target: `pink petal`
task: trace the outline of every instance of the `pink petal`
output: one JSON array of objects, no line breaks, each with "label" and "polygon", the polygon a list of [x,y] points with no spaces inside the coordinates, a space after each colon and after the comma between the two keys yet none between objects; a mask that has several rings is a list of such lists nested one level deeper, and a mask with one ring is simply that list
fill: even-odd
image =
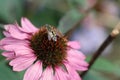
[{"label": "pink petal", "polygon": [[88,64],[85,60],[82,60],[78,57],[76,57],[70,56],[68,54],[67,59],[68,61],[74,64],[77,64],[81,66],[86,66],[87,68]]},{"label": "pink petal", "polygon": [[72,62],[68,62],[67,64],[69,64],[74,70],[85,71],[89,69],[87,67],[89,66],[81,66],[81,64],[80,63],[76,64]]},{"label": "pink petal", "polygon": [[3,50],[4,50],[3,46],[1,45],[0,44],[0,49]]},{"label": "pink petal", "polygon": [[21,20],[21,24],[23,29],[22,30],[29,33],[33,33],[39,30],[26,18],[22,18]]},{"label": "pink petal", "polygon": [[70,41],[66,44],[69,46],[75,49],[80,49],[80,43],[76,41]]},{"label": "pink petal", "polygon": [[34,55],[34,52],[30,49],[26,47],[22,49],[22,46],[21,49],[17,49],[13,51],[15,51],[16,56],[23,55]]},{"label": "pink petal", "polygon": [[86,58],[86,56],[81,52],[77,50],[76,50],[71,49],[67,51],[68,55],[72,57],[79,58],[77,59],[85,60]]},{"label": "pink petal", "polygon": [[18,57],[12,60],[9,64],[12,66],[13,66],[13,70],[16,71],[20,71],[24,70],[29,67],[29,66],[33,64],[33,63],[36,59],[36,57],[32,56],[21,56],[19,57]]},{"label": "pink petal", "polygon": [[12,45],[16,44],[20,45],[24,45],[28,46],[29,44],[30,43],[26,40],[19,40],[14,38],[8,37],[5,38],[0,41],[0,45],[3,45],[14,44]]},{"label": "pink petal", "polygon": [[25,46],[13,45],[5,45],[3,46],[4,50],[11,51],[13,51],[22,47],[23,47]]},{"label": "pink petal", "polygon": [[25,73],[24,78],[23,80],[39,80],[40,77],[42,73],[42,63],[38,61],[39,62],[37,62],[29,68],[27,70]]},{"label": "pink petal", "polygon": [[[75,50],[69,50],[68,53],[67,60],[69,61],[67,63],[76,70],[85,71],[89,68],[86,67],[88,67],[88,63],[86,61],[85,63],[85,59],[84,61],[85,57],[82,53],[82,56],[79,52],[78,54],[79,51]],[[75,55],[74,51],[77,53]]]},{"label": "pink petal", "polygon": [[17,26],[16,25],[12,25],[8,24],[10,25],[5,25],[6,32],[7,31],[8,31],[12,37],[16,38],[17,39],[28,39],[30,36],[28,34],[21,32]]},{"label": "pink petal", "polygon": [[77,80],[81,80],[81,79],[76,71],[71,67],[67,64],[64,65],[66,66],[70,79],[68,80],[74,80],[72,79]]},{"label": "pink petal", "polygon": [[43,73],[40,79],[41,80],[53,80],[53,69],[51,67],[47,67]]},{"label": "pink petal", "polygon": [[33,50],[26,46],[22,45],[7,45],[3,46],[3,49],[9,51],[14,51],[16,56],[20,55],[24,55],[28,54],[29,55],[33,55]]},{"label": "pink petal", "polygon": [[2,55],[8,58],[6,59],[9,60],[16,58],[15,57],[15,56],[14,52],[3,52]]},{"label": "pink petal", "polygon": [[3,31],[3,33],[5,36],[6,37],[11,37],[10,33],[6,31]]},{"label": "pink petal", "polygon": [[68,76],[67,72],[63,71],[60,67],[56,67],[55,69],[55,73],[54,80],[69,80],[68,77]]},{"label": "pink petal", "polygon": [[72,63],[81,65],[82,66],[88,66],[88,63],[83,59],[84,60],[80,59],[82,57],[77,56],[77,57],[69,55],[67,55],[67,60]]}]

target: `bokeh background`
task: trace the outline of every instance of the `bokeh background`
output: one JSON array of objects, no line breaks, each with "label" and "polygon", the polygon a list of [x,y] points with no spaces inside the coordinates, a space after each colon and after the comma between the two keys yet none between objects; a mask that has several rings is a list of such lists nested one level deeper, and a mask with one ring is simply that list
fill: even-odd
[{"label": "bokeh background", "polygon": [[[86,61],[89,61],[91,57],[107,37],[112,30],[115,26],[120,20],[120,0],[0,0],[0,40],[4,37],[2,33],[4,24],[8,24],[15,23],[16,20],[20,25],[21,16],[22,17],[26,17],[37,27],[39,27],[46,24],[50,24],[55,26],[56,27],[64,34],[69,36],[68,39],[70,40],[74,40],[79,41],[81,45],[81,49],[80,49],[87,57]],[[85,76],[83,80],[120,80],[120,36],[118,36],[108,47],[102,54],[92,67],[92,69]],[[12,71],[12,67],[9,66],[8,61],[6,61],[4,57],[1,55],[2,51],[0,51],[0,80],[22,80],[24,74],[24,70],[23,72],[14,72]]]}]

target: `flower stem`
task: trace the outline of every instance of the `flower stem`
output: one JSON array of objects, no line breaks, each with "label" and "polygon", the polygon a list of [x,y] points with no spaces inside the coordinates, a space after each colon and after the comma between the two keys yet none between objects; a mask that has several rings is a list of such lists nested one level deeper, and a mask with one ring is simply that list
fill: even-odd
[{"label": "flower stem", "polygon": [[95,53],[91,59],[89,63],[88,70],[84,72],[81,73],[81,77],[84,77],[88,72],[91,68],[94,63],[97,59],[102,53],[109,44],[116,38],[120,31],[120,23],[118,23],[118,24],[113,30],[107,38],[100,47]]}]

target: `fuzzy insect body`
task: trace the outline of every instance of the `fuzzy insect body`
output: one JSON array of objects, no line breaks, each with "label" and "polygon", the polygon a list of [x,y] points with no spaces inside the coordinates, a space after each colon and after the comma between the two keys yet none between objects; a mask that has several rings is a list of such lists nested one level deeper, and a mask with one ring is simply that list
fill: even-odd
[{"label": "fuzzy insect body", "polygon": [[58,37],[57,32],[55,29],[55,28],[50,25],[46,24],[45,26],[46,26],[48,34],[48,39],[50,40],[57,41],[57,35]]}]

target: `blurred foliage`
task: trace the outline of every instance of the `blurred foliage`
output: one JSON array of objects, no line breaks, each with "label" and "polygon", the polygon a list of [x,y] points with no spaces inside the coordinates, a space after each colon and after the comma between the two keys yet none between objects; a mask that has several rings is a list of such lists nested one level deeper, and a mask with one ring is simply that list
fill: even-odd
[{"label": "blurred foliage", "polygon": [[62,13],[58,13],[58,11],[53,10],[46,8],[41,10],[40,9],[37,13],[36,12],[34,16],[33,14],[30,18],[33,24],[34,23],[37,27],[38,25],[38,27],[46,24],[47,23],[48,24],[52,24],[50,25],[54,24],[54,26],[57,26],[59,18],[61,17]]},{"label": "blurred foliage", "polygon": [[109,79],[98,72],[91,70],[88,72],[88,75],[87,73],[83,80],[111,80]]},{"label": "blurred foliage", "polygon": [[[73,9],[69,11],[62,17],[62,18],[59,22],[59,24],[58,29],[63,33],[67,32],[69,30],[77,23],[83,18],[83,14],[81,13],[80,12],[78,9]],[[66,27],[68,28],[65,28]]]},{"label": "blurred foliage", "polygon": [[[0,40],[5,36],[2,34],[3,30],[3,25],[0,25]],[[4,59],[4,57],[0,55],[0,61]],[[0,54],[4,51],[0,50]]]},{"label": "blurred foliage", "polygon": [[19,75],[15,72],[12,71],[10,67],[9,67],[5,61],[0,61],[0,79],[3,80],[20,80]]},{"label": "blurred foliage", "polygon": [[[95,62],[93,66],[92,67],[92,68],[87,74],[84,79],[85,80],[113,80],[109,78],[111,77],[106,77],[105,74],[111,75],[110,74],[117,76],[115,77],[119,77],[120,75],[120,70],[118,65],[116,65],[109,61],[103,58],[98,58]],[[90,61],[91,57],[88,56],[87,59],[88,63]]]},{"label": "blurred foliage", "polygon": [[11,67],[9,65],[8,67],[8,62],[2,60],[1,62],[0,60],[0,80],[22,80],[23,78],[24,71],[18,73],[13,71]]},{"label": "blurred foliage", "polygon": [[87,0],[67,0],[69,5],[71,8],[76,8],[74,7],[79,8],[77,7],[84,8],[86,4],[86,2]]},{"label": "blurred foliage", "polygon": [[23,10],[23,6],[22,2],[24,1],[21,0],[1,0],[0,3],[0,21],[4,22],[5,23],[9,23],[15,21],[17,18],[17,20],[21,18]]},{"label": "blurred foliage", "polygon": [[[17,20],[19,24],[20,22],[21,17],[25,17],[29,18],[32,23],[38,27],[39,27],[45,24],[50,24],[55,26],[63,33],[65,33],[73,27],[77,23],[81,23],[78,25],[82,25],[82,21],[84,17],[83,11],[90,7],[92,4],[93,6],[94,1],[96,1],[98,0],[0,0],[0,39],[2,39],[4,37],[2,33],[3,31],[4,30],[2,25],[5,24],[9,23],[13,23]],[[119,40],[115,43],[114,50],[108,55],[103,58],[99,58],[95,63],[92,68],[85,77],[84,80],[119,80],[120,78],[120,68],[119,70],[120,64],[119,58],[120,54],[120,52],[118,48],[120,48],[119,44],[120,44]],[[95,15],[93,14],[96,18],[95,21],[99,23],[101,25],[105,27],[107,26],[107,28],[105,29],[111,30],[111,28],[118,22],[119,18],[118,13],[113,15],[113,13],[109,13],[109,10],[107,13],[107,10],[113,9],[115,8],[111,8],[109,9],[104,6],[103,8],[103,3],[106,3],[106,1],[111,2],[117,3],[117,8],[119,8],[120,3],[120,0],[101,0],[100,2],[99,0],[98,2],[94,9],[91,10],[94,11]],[[8,67],[8,62],[6,62],[4,57],[1,55],[0,56],[0,80],[22,80],[23,78],[24,71],[22,72],[13,72],[11,67],[9,65]],[[88,62],[90,59],[90,57],[88,57],[87,60]],[[0,51],[0,55],[2,52],[0,49]],[[116,10],[111,11],[114,12],[114,11]],[[117,56],[117,60],[116,58]],[[114,61],[114,65],[113,63]]]},{"label": "blurred foliage", "polygon": [[0,25],[0,38],[1,40],[4,36],[3,33],[2,33],[4,29],[3,30],[3,25]]}]

